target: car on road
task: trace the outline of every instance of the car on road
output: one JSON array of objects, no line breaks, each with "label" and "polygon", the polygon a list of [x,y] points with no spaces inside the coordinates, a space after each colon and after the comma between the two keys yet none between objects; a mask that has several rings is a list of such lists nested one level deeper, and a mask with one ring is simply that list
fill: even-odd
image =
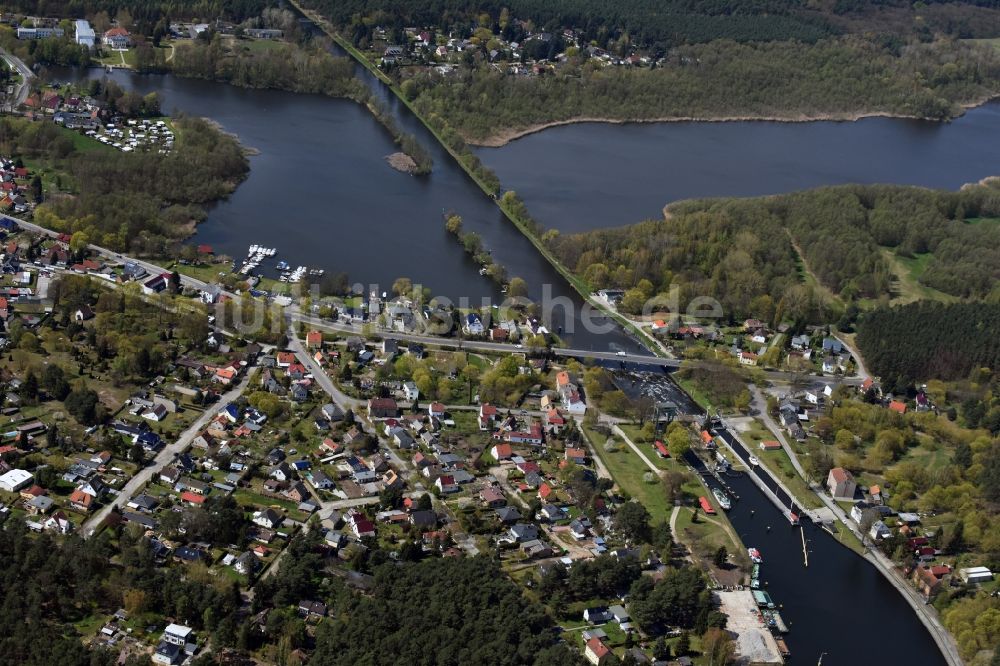
[{"label": "car on road", "polygon": [[615,354],[620,357],[624,357],[628,355],[627,354],[625,351],[619,351]]}]

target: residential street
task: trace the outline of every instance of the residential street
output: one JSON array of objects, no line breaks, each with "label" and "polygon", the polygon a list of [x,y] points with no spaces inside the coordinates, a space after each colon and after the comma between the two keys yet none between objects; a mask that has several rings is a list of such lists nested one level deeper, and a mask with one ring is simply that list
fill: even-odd
[{"label": "residential street", "polygon": [[156,474],[189,446],[193,440],[222,408],[237,398],[248,386],[251,373],[248,371],[238,385],[223,395],[219,401],[210,407],[174,442],[165,446],[147,466],[141,470],[121,489],[116,497],[88,519],[82,526],[81,533],[86,539],[90,537],[115,506],[121,508],[141,488]]}]

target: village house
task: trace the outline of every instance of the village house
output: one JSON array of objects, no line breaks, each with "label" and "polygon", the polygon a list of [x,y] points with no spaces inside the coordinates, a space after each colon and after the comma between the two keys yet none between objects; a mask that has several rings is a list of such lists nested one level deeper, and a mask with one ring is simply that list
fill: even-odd
[{"label": "village house", "polygon": [[103,36],[103,42],[110,48],[116,50],[127,50],[131,45],[131,37],[128,31],[121,27],[115,27],[106,31]]},{"label": "village house", "polygon": [[827,488],[834,499],[844,499],[853,500],[856,488],[856,483],[852,474],[846,469],[840,467],[836,467],[830,470],[827,481]]},{"label": "village house", "polygon": [[485,402],[484,404],[480,405],[479,414],[479,424],[480,430],[489,430],[498,417],[498,411],[496,407]]},{"label": "village house", "polygon": [[373,398],[368,401],[367,410],[368,408],[368,415],[370,419],[383,418],[394,418],[398,416],[399,411],[396,401],[390,398]]}]

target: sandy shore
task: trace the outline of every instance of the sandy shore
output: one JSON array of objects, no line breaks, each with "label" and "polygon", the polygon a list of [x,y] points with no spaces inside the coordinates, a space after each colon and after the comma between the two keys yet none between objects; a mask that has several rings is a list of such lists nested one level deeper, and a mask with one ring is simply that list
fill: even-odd
[{"label": "sandy shore", "polygon": [[[643,119],[620,119],[593,117],[580,117],[532,125],[525,128],[503,130],[485,138],[465,138],[468,144],[484,147],[501,147],[517,139],[555,127],[583,123],[626,124],[638,124],[684,122],[779,122],[798,123],[827,121],[844,122],[854,122],[868,118],[887,118],[941,121],[941,120],[905,114],[898,114],[887,112],[855,112],[851,113],[803,114],[783,116],[757,116],[753,115],[712,117],[678,116]],[[962,116],[968,110],[982,105],[998,97],[990,96],[983,99],[961,105],[961,113],[944,120],[943,122]]]}]

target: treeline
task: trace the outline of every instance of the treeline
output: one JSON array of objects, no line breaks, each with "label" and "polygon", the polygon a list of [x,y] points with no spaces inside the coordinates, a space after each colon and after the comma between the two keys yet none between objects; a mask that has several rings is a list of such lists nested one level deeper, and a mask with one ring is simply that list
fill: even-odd
[{"label": "treeline", "polygon": [[468,37],[483,28],[510,41],[522,42],[527,30],[560,33],[564,27],[577,30],[582,43],[593,44],[609,50],[632,44],[651,49],[654,54],[678,45],[729,39],[740,42],[791,41],[811,42],[847,31],[860,33],[911,34],[927,39],[936,34],[964,37],[992,36],[999,20],[995,2],[925,2],[914,8],[911,3],[871,0],[841,0],[823,5],[795,0],[754,0],[748,3],[731,0],[625,0],[611,4],[597,0],[481,0],[313,0],[309,3],[327,15],[356,45],[371,40],[373,26],[385,27],[394,38],[405,26],[435,26],[456,37]]},{"label": "treeline", "polygon": [[216,80],[247,88],[269,88],[364,100],[366,91],[364,85],[353,76],[354,64],[350,59],[334,57],[321,48],[308,49],[285,43],[275,43],[272,48],[252,51],[240,49],[230,51],[225,47],[221,38],[217,37],[208,44],[195,40],[175,45],[175,53],[169,67],[177,76]]},{"label": "treeline", "polygon": [[529,21],[538,30],[560,31],[565,27],[578,28],[584,41],[605,45],[624,36],[636,44],[659,47],[724,38],[752,41],[795,39],[810,42],[837,32],[837,28],[818,13],[804,12],[802,3],[795,0],[759,0],[752,2],[692,2],[685,0],[626,0],[610,3],[593,0],[573,0],[555,3],[544,0],[489,0],[473,2],[466,0],[314,0],[312,4],[349,35],[359,36],[372,24],[394,27],[435,25],[445,31],[468,37],[476,25],[487,28],[509,40],[517,40],[523,27],[510,19]]},{"label": "treeline", "polygon": [[134,30],[141,33],[149,33],[157,22],[167,17],[173,20],[198,18],[206,20],[224,19],[240,21],[259,15],[266,8],[274,4],[272,0],[43,0],[12,0],[4,4],[11,12],[39,16],[53,16],[69,18],[85,18],[101,12],[114,16],[124,9],[132,17]]},{"label": "treeline", "polygon": [[774,323],[786,320],[805,322],[828,321],[836,304],[804,280],[806,269],[826,288],[850,304],[858,299],[889,297],[895,285],[894,266],[884,250],[889,249],[903,257],[921,256],[927,263],[919,282],[952,296],[981,299],[997,295],[1000,272],[1000,225],[987,221],[965,221],[970,218],[1000,216],[1000,189],[989,183],[951,192],[901,186],[869,185],[837,186],[784,195],[745,199],[718,199],[681,202],[668,207],[668,219],[572,235],[546,234],[547,244],[559,260],[593,288],[625,288],[624,310],[637,313],[649,298],[667,295],[672,285],[678,288],[682,309],[696,296],[709,296],[720,302],[728,317],[739,319],[750,316]]},{"label": "treeline", "polygon": [[[371,666],[405,664],[421,665],[444,664],[469,664],[575,666],[583,663],[582,658],[559,641],[556,628],[541,606],[529,602],[514,583],[502,573],[497,563],[485,557],[469,558],[438,558],[400,565],[387,563],[376,569],[374,587],[367,596],[354,595],[316,630],[316,650],[310,661],[330,666],[365,664]],[[375,650],[367,640],[357,640],[359,626],[379,645]]]},{"label": "treeline", "polygon": [[13,149],[7,153],[51,160],[58,171],[66,173],[76,197],[53,196],[35,210],[35,221],[54,230],[81,235],[78,242],[86,241],[117,250],[147,255],[164,253],[173,242],[190,234],[205,214],[201,206],[229,195],[248,172],[248,162],[236,140],[218,130],[202,119],[179,117],[174,120],[177,136],[173,150],[167,155],[99,150],[77,151],[68,133],[52,124],[6,119],[0,121],[0,147]]},{"label": "treeline", "polygon": [[[355,61],[347,57],[336,57],[321,46],[295,45],[287,43],[276,43],[264,50],[240,49],[238,41],[236,48],[226,49],[221,38],[216,37],[209,44],[196,40],[175,46],[175,55],[168,67],[178,76],[209,79],[247,88],[275,89],[347,98],[365,105],[392,136],[394,142],[418,164],[414,174],[426,174],[432,172],[433,160],[429,152],[415,137],[401,130],[391,114],[362,82],[354,76]],[[168,63],[160,62],[158,66],[164,69]]]},{"label": "treeline", "polygon": [[546,123],[581,118],[632,120],[683,118],[798,118],[853,117],[859,114],[880,113],[939,119],[959,114],[962,105],[977,102],[1000,93],[1000,58],[994,49],[960,42],[939,42],[906,46],[898,52],[874,39],[852,36],[806,44],[799,42],[744,44],[726,40],[671,50],[665,65],[653,68],[603,67],[577,55],[555,72],[533,77],[510,76],[484,66],[443,76],[434,71],[424,71],[405,83],[404,91],[424,116],[439,115],[469,141],[482,141],[510,131],[522,130]]},{"label": "treeline", "polygon": [[921,381],[931,378],[954,379],[966,377],[973,369],[988,368],[994,371],[1000,367],[1000,303],[962,303],[944,304],[928,300],[897,307],[876,309],[862,316],[858,323],[858,342],[860,350],[871,370],[885,380],[895,383]]}]

